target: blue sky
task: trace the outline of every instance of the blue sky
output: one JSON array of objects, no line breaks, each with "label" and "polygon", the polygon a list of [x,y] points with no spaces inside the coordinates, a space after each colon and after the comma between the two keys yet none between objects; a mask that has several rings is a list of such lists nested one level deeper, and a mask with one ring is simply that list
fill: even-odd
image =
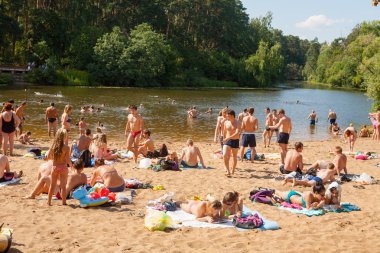
[{"label": "blue sky", "polygon": [[318,37],[320,42],[326,41],[330,42],[335,38],[347,36],[355,25],[364,21],[376,20],[380,20],[380,4],[376,7],[372,7],[372,0],[316,0],[312,1],[308,0],[290,0],[286,1],[282,0],[241,0],[251,18],[263,16],[269,11],[273,13],[273,17],[272,26],[281,30],[286,34],[296,35],[305,39],[311,39]]}]

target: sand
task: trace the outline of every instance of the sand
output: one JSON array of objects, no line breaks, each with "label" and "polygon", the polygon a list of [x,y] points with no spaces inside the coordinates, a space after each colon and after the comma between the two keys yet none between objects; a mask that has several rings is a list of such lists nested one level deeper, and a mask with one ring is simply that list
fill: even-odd
[{"label": "sand", "polygon": [[[22,197],[30,193],[37,180],[37,172],[39,165],[44,161],[21,157],[25,152],[26,146],[17,145],[16,156],[10,158],[12,170],[23,170],[25,175],[20,183],[0,188],[0,219],[6,226],[14,229],[12,252],[190,252],[292,252],[296,251],[313,252],[379,252],[380,244],[379,238],[380,234],[380,188],[379,184],[366,185],[364,190],[352,187],[357,183],[351,182],[343,184],[342,201],[354,203],[363,209],[359,212],[343,213],[331,213],[318,217],[308,217],[287,212],[268,205],[251,203],[248,198],[251,190],[259,186],[287,190],[291,189],[291,185],[283,186],[276,178],[280,176],[278,169],[279,159],[253,163],[239,161],[236,175],[229,179],[224,176],[222,160],[213,158],[212,151],[218,148],[218,144],[196,143],[200,148],[207,164],[216,169],[208,170],[191,170],[180,172],[157,172],[139,169],[133,169],[134,163],[128,160],[122,160],[115,165],[124,178],[136,178],[144,182],[150,182],[154,185],[165,185],[166,191],[139,190],[134,204],[115,207],[80,208],[76,200],[68,200],[68,206],[62,206],[60,201],[53,201],[53,207],[46,206],[46,200],[23,200]],[[282,229],[275,231],[257,231],[239,232],[234,229],[220,229],[182,228],[168,232],[150,232],[145,228],[143,215],[147,201],[161,196],[166,192],[174,192],[178,198],[188,198],[194,195],[204,196],[209,193],[220,198],[224,192],[235,190],[243,194],[247,206],[258,211],[267,218],[278,222]],[[327,152],[336,145],[344,145],[340,140],[330,140],[317,142],[304,142],[304,162],[308,165],[318,159],[332,160],[333,156]],[[380,180],[380,168],[375,166],[380,160],[357,161],[349,156],[348,167],[350,173],[366,173]],[[358,139],[355,149],[375,151],[380,154],[379,143],[368,139]],[[265,149],[260,143],[257,148],[258,153],[273,153],[278,152],[277,144]],[[168,143],[169,149],[180,152],[182,143]],[[48,142],[38,141],[39,146],[48,147]],[[297,185],[296,190],[303,191],[308,189]],[[86,174],[91,175],[91,169],[85,169]],[[121,145],[114,142],[111,146],[119,147]],[[343,149],[348,150],[345,143]]]}]

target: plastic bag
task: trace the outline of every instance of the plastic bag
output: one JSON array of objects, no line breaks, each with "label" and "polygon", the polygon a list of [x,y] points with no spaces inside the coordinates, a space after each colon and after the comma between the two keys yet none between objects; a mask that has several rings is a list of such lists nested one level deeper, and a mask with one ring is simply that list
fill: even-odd
[{"label": "plastic bag", "polygon": [[375,183],[372,181],[374,181],[372,177],[365,173],[362,173],[360,176],[359,180],[358,181],[363,184],[371,184]]},{"label": "plastic bag", "polygon": [[175,228],[175,223],[170,216],[168,216],[165,212],[151,209],[147,209],[147,212],[145,218],[145,226],[148,230],[153,231],[163,231],[168,228]]},{"label": "plastic bag", "polygon": [[147,158],[145,158],[141,160],[139,164],[139,168],[142,169],[146,169],[150,166],[152,165],[151,159]]}]

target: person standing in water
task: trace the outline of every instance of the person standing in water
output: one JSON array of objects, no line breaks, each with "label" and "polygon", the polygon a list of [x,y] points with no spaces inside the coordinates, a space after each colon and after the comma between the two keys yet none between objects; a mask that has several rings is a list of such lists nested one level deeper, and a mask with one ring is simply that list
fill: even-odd
[{"label": "person standing in water", "polygon": [[312,110],[312,111],[309,115],[307,119],[310,119],[310,126],[315,126],[316,122],[318,122],[317,114],[316,114],[314,110]]},{"label": "person standing in water", "polygon": [[143,127],[144,127],[143,123],[143,119],[141,115],[138,114],[137,107],[134,105],[130,105],[132,106],[129,106],[130,113],[128,116],[128,121],[126,125],[125,131],[125,135],[127,139],[128,150],[132,151],[134,154],[134,159],[137,164],[138,150],[140,140],[141,142]]},{"label": "person standing in water", "polygon": [[333,124],[336,122],[337,116],[335,112],[331,109],[329,109],[329,112],[327,120],[329,121],[330,125],[330,129],[331,129]]},{"label": "person standing in water", "polygon": [[292,131],[292,123],[290,118],[285,115],[285,113],[284,109],[280,109],[279,112],[280,121],[275,125],[268,128],[273,129],[279,129],[279,133],[277,141],[279,144],[281,151],[280,149],[281,159],[281,163],[284,164],[285,157],[287,152],[287,148],[291,131]]},{"label": "person standing in water", "polygon": [[46,109],[45,116],[45,121],[48,125],[48,136],[51,137],[51,135],[55,136],[57,130],[58,120],[58,112],[56,108],[55,109],[55,104],[52,102],[48,108]]}]

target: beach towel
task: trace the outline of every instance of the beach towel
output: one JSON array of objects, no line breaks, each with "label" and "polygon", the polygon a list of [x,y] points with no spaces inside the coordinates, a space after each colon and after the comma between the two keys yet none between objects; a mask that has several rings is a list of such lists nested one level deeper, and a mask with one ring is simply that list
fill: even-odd
[{"label": "beach towel", "polygon": [[[205,228],[233,228],[235,227],[232,222],[232,220],[226,220],[222,223],[215,223],[201,222],[196,220],[195,216],[184,211],[180,209],[173,212],[168,211],[167,214],[177,223],[179,227],[184,226],[190,227]],[[243,209],[243,214],[246,215],[254,214],[258,214],[261,219],[262,217],[264,224],[257,230],[276,230],[280,228],[277,223],[273,221],[266,219],[260,214],[256,211],[251,211],[248,207],[244,206]],[[238,229],[238,231],[248,231],[245,229]]]},{"label": "beach towel", "polygon": [[16,183],[20,181],[22,179],[20,178],[16,178],[9,181],[3,182],[0,183],[0,187],[3,187],[7,185]]},{"label": "beach towel", "polygon": [[342,209],[337,209],[336,206],[332,205],[327,205],[322,208],[324,209],[313,210],[309,210],[305,208],[301,209],[302,210],[291,208],[290,208],[285,207],[277,205],[279,209],[288,211],[297,214],[302,214],[310,217],[313,216],[318,216],[323,215],[328,212],[334,212],[338,213],[345,212],[358,211],[362,210],[357,206],[349,203],[341,203]]},{"label": "beach towel", "polygon": [[180,164],[180,169],[182,170],[186,170],[201,169],[212,169],[214,168],[210,167],[203,168],[201,164],[199,163],[198,162],[198,166],[194,168],[195,167],[191,167],[185,166],[182,164]]}]

